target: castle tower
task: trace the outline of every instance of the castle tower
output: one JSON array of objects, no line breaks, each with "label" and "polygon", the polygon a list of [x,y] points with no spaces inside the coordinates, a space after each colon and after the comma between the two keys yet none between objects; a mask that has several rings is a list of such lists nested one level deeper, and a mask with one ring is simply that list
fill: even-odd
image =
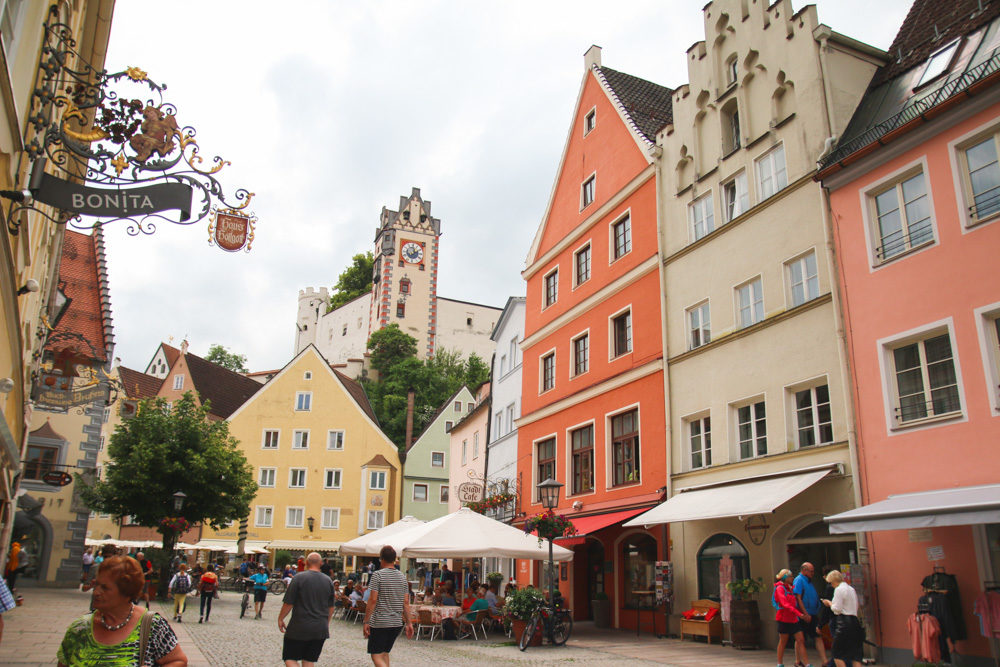
[{"label": "castle tower", "polygon": [[393,211],[383,207],[375,239],[372,300],[370,308],[369,331],[375,331],[396,322],[402,330],[417,339],[417,357],[428,358],[434,354],[437,330],[437,281],[440,220],[431,216],[431,202],[421,199],[419,188],[413,188],[410,197],[401,196],[398,211]]},{"label": "castle tower", "polygon": [[295,350],[296,354],[310,344],[315,344],[319,342],[317,338],[320,320],[326,314],[329,301],[329,294],[327,288],[321,287],[318,291],[310,287],[299,291],[296,324]]}]

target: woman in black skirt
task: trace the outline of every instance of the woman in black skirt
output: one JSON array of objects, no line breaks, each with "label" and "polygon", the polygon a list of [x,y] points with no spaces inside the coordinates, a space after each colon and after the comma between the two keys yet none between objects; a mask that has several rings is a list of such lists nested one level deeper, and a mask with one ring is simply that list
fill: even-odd
[{"label": "woman in black skirt", "polygon": [[864,630],[858,618],[858,600],[856,591],[843,580],[843,576],[838,570],[833,570],[826,575],[826,581],[835,588],[832,600],[822,600],[823,604],[830,608],[836,616],[837,620],[836,624],[831,624],[833,628],[833,639],[832,654],[837,667],[861,667],[863,658]]}]

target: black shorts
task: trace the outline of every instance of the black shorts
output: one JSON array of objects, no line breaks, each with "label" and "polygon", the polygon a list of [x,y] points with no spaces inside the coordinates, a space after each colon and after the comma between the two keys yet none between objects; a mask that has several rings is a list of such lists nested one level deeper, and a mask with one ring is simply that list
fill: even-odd
[{"label": "black shorts", "polygon": [[368,654],[381,654],[390,652],[403,626],[396,627],[380,628],[370,628],[367,651]]},{"label": "black shorts", "polygon": [[260,602],[262,603],[266,601],[267,592],[266,588],[265,590],[255,589],[254,592],[254,602]]},{"label": "black shorts", "polygon": [[803,632],[804,638],[809,639],[816,638],[820,636],[818,629],[818,616],[811,613],[809,622],[802,619],[798,620],[799,629]]},{"label": "black shorts", "polygon": [[299,640],[293,639],[285,635],[283,640],[282,661],[292,660],[297,661],[317,662],[326,639]]},{"label": "black shorts", "polygon": [[787,622],[777,621],[778,631],[779,635],[793,635],[801,631],[801,627],[799,622]]}]

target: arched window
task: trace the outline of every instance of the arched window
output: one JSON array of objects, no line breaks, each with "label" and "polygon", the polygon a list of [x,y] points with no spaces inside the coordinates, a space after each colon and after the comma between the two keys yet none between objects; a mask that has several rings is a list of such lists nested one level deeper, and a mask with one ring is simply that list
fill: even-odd
[{"label": "arched window", "polygon": [[656,542],[651,536],[644,534],[634,534],[622,543],[622,561],[624,565],[624,593],[623,600],[625,608],[635,609],[642,608],[651,608],[655,601],[652,593],[655,589],[655,564],[657,557],[657,547]]},{"label": "arched window", "polygon": [[732,54],[725,64],[725,78],[726,88],[737,83],[738,75],[738,61],[737,54]]},{"label": "arched window", "polygon": [[720,115],[722,125],[721,129],[721,133],[723,145],[723,156],[727,155],[741,147],[740,123],[737,99],[731,99],[722,108]]},{"label": "arched window", "polygon": [[720,600],[721,595],[719,565],[724,555],[729,555],[733,564],[732,580],[738,579],[749,578],[750,570],[748,553],[741,543],[731,534],[719,533],[709,538],[702,546],[697,555],[698,569],[698,580],[699,598],[704,599]]}]

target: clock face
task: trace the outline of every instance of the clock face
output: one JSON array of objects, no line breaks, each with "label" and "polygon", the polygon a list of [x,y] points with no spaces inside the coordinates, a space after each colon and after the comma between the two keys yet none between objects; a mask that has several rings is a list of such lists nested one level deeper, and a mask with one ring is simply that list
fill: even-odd
[{"label": "clock face", "polygon": [[409,242],[402,245],[401,252],[403,259],[410,263],[419,263],[423,258],[423,248],[418,244],[414,242]]}]

